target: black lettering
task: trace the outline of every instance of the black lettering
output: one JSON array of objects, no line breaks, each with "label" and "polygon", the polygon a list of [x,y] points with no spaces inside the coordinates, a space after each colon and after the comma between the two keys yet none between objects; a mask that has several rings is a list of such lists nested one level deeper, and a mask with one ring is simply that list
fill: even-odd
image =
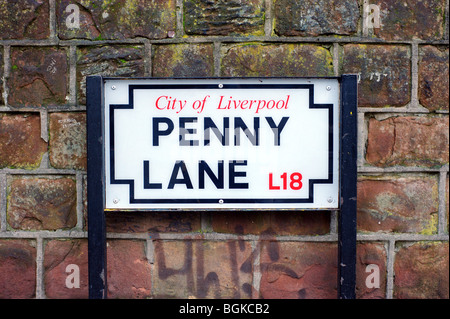
[{"label": "black lettering", "polygon": [[[176,183],[177,184],[185,184],[188,190],[189,189],[193,189],[193,186],[190,178],[185,164],[184,161],[176,161],[176,162],[173,169],[171,177],[169,182],[168,189],[173,189]],[[177,178],[179,171],[181,171],[183,177],[181,178]]]},{"label": "black lettering", "polygon": [[197,122],[197,118],[193,117],[180,117],[179,120],[180,130],[179,141],[179,145],[182,146],[198,146],[200,141],[196,140],[186,140],[186,134],[196,134],[197,129],[191,129],[193,128],[187,129],[185,127],[186,123],[195,123]]},{"label": "black lettering", "polygon": [[247,166],[247,160],[242,160],[238,161],[234,160],[229,162],[229,188],[232,189],[248,189],[250,184],[246,183],[239,183],[235,182],[236,177],[244,177],[246,176],[246,172],[240,172],[235,170],[236,165],[237,166]]},{"label": "black lettering", "polygon": [[204,189],[205,187],[205,172],[209,177],[216,187],[218,189],[223,189],[224,187],[224,161],[218,161],[218,176],[216,176],[208,165],[205,161],[201,160],[200,162],[199,160],[199,189]]},{"label": "black lettering", "polygon": [[149,161],[147,160],[148,161],[144,161],[144,189],[162,189],[162,184],[160,183],[150,183],[150,174]]},{"label": "black lettering", "polygon": [[273,117],[266,117],[266,119],[274,134],[274,144],[275,146],[279,146],[280,144],[280,137],[281,133],[285,126],[289,118],[290,117],[283,117],[278,125],[279,126],[277,126],[272,118]]},{"label": "black lettering", "polygon": [[[170,134],[173,130],[174,129],[174,125],[172,121],[168,118],[160,117],[154,117],[153,120],[153,146],[159,146],[159,136],[166,136]],[[167,125],[167,129],[165,130],[160,130],[159,125],[161,123],[166,123]]]},{"label": "black lettering", "polygon": [[210,117],[205,117],[204,120],[204,145],[210,145],[210,131],[211,129],[216,136],[221,142],[223,146],[225,146],[229,145],[229,118],[224,116],[223,121],[223,133],[222,135],[218,128],[215,124]]},{"label": "black lettering", "polygon": [[252,134],[245,123],[244,122],[241,117],[236,117],[234,120],[234,128],[235,134],[234,145],[239,147],[240,143],[240,132],[239,128],[242,130],[253,145],[258,146],[259,144],[259,117],[255,117],[254,120],[254,133]]}]

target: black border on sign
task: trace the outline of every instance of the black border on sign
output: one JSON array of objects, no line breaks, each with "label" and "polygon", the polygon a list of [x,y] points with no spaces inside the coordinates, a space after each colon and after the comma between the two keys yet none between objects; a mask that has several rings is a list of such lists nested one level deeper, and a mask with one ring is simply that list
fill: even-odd
[{"label": "black border on sign", "polygon": [[129,200],[130,204],[205,204],[218,203],[219,199],[223,204],[256,204],[263,203],[270,204],[291,203],[295,204],[302,203],[314,203],[314,184],[329,184],[333,183],[333,159],[335,151],[333,145],[333,104],[314,104],[314,84],[223,84],[220,90],[233,89],[296,89],[309,90],[309,109],[328,109],[328,177],[325,179],[309,179],[309,191],[308,198],[228,198],[224,197],[218,198],[202,198],[198,199],[188,198],[173,198],[157,199],[135,198],[135,181],[132,179],[115,179],[115,143],[114,110],[134,109],[134,90],[176,89],[218,89],[218,84],[129,84],[128,88],[129,98],[128,104],[111,104],[109,115],[109,126],[110,180],[110,184],[129,185]]}]

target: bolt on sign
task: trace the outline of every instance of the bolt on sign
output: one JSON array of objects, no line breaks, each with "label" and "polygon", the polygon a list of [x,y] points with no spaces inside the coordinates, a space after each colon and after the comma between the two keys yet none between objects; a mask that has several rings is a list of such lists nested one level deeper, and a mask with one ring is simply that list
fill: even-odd
[{"label": "bolt on sign", "polygon": [[339,140],[340,84],[338,78],[230,79],[123,79],[105,78],[104,83],[104,124],[105,210],[200,209],[337,209],[339,200]]}]

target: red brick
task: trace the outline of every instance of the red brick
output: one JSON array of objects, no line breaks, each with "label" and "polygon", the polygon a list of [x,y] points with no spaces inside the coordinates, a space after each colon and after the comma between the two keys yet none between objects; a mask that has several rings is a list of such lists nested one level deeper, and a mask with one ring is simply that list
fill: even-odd
[{"label": "red brick", "polygon": [[0,1],[0,40],[15,39],[45,39],[49,37],[50,32],[49,15],[49,0],[23,0],[21,1]]},{"label": "red brick", "polygon": [[3,76],[4,72],[3,57],[3,47],[0,47],[0,105],[2,105],[4,104],[3,93]]},{"label": "red brick", "polygon": [[[387,257],[386,250],[383,244],[375,243],[358,243],[357,246],[356,271],[356,299],[384,299],[386,295],[387,262]],[[368,278],[371,284],[372,282],[370,276],[376,276],[375,271],[379,270],[379,288],[374,287],[369,288],[366,282]],[[375,270],[367,269],[368,265],[379,267]]]},{"label": "red brick", "polygon": [[106,214],[106,224],[108,232],[127,233],[125,232],[142,233],[152,233],[167,232],[172,233],[195,232],[201,230],[201,215],[197,212],[184,212],[181,214],[178,212],[111,212]]},{"label": "red brick", "polygon": [[68,90],[68,57],[65,48],[41,47],[11,47],[11,74],[7,82],[9,89],[8,100],[8,104],[19,107],[35,107],[61,105],[67,104]]},{"label": "red brick", "polygon": [[[44,274],[45,296],[52,299],[85,299],[89,297],[88,270],[88,244],[86,240],[71,239],[73,240],[51,240],[45,244],[44,253]],[[76,265],[79,271],[79,288],[68,286],[65,282],[73,283],[72,277],[77,273],[67,266]]]},{"label": "red brick", "polygon": [[443,50],[437,47],[429,46],[425,46],[420,50],[419,71],[419,99],[420,103],[431,111],[442,110],[449,110],[449,49]]},{"label": "red brick", "polygon": [[449,299],[449,246],[448,242],[422,242],[411,245],[404,244],[398,247],[395,259],[394,268],[395,275],[394,280],[394,297],[398,299]]},{"label": "red brick", "polygon": [[35,168],[39,166],[43,155],[47,150],[47,145],[45,141],[41,139],[40,117],[36,114],[17,114],[13,113],[5,114],[0,114],[0,168],[4,167],[19,168]]},{"label": "red brick", "polygon": [[214,76],[213,45],[205,44],[182,44],[180,45],[162,45],[156,47],[152,64],[153,66],[153,76],[158,77],[210,77]]},{"label": "red brick", "polygon": [[449,162],[449,121],[448,117],[391,117],[384,120],[377,120],[374,118],[369,119],[368,139],[367,146],[366,159],[369,164],[382,167],[398,165],[434,167],[444,165]]},{"label": "red brick", "polygon": [[2,239],[0,242],[0,299],[27,299],[35,297],[36,285],[36,249],[31,242],[24,240],[6,240]]},{"label": "red brick", "polygon": [[42,178],[18,178],[11,181],[10,188],[9,199],[7,209],[7,217],[8,223],[13,229],[34,230],[52,230],[72,228],[76,225],[77,220],[76,209],[76,185],[75,181],[69,178],[60,178],[56,179]]},{"label": "red brick", "polygon": [[366,231],[375,232],[379,231],[388,232],[396,232],[432,234],[436,234],[437,228],[439,200],[438,191],[438,183],[437,178],[428,176],[407,176],[403,177],[391,176],[382,176],[384,177],[360,178],[358,182],[358,194],[357,209],[358,215],[357,222],[359,231]]},{"label": "red brick", "polygon": [[274,5],[275,25],[275,34],[282,36],[314,36],[335,34],[344,35],[354,34],[357,30],[360,13],[359,5],[357,0],[306,0],[302,1],[292,0],[277,0]]},{"label": "red brick", "polygon": [[236,299],[252,297],[252,289],[253,261],[250,243],[243,241],[218,241],[192,240],[186,239],[182,241],[164,241],[154,240],[155,256],[155,266],[153,284],[154,298],[231,298]]},{"label": "red brick", "polygon": [[[153,39],[159,39],[168,37],[168,33],[175,30],[176,24],[176,0],[155,0],[150,2],[145,0],[127,1],[129,0],[113,0],[109,1],[97,0],[86,1],[82,0],[58,0],[56,3],[56,16],[58,32],[58,37],[62,39],[74,39],[83,38],[93,40],[105,39],[116,40],[120,40],[141,37]],[[80,27],[71,29],[67,26],[66,20],[72,12],[66,12],[66,8],[70,4],[78,5],[80,16]]]},{"label": "red brick", "polygon": [[402,1],[392,0],[371,0],[370,3],[376,5],[380,8],[380,16],[381,24],[380,28],[374,29],[374,34],[378,37],[387,40],[412,40],[416,39],[427,40],[438,40],[443,38],[444,32],[445,0],[406,0]]},{"label": "red brick", "polygon": [[411,71],[410,52],[408,46],[386,45],[344,44],[342,63],[342,74],[358,74],[358,106],[365,107],[382,107],[387,106],[396,107],[406,105],[410,100]]},{"label": "red brick", "polygon": [[446,219],[447,223],[446,228],[448,234],[449,228],[449,205],[450,207],[449,200],[449,191],[450,185],[449,174],[447,174],[446,191],[446,208],[445,206],[446,212]]},{"label": "red brick", "polygon": [[217,212],[212,214],[212,227],[215,232],[244,234],[266,234],[289,235],[321,235],[329,233],[330,229],[330,212],[246,212]]},{"label": "red brick", "polygon": [[281,242],[271,241],[262,246],[261,257],[261,271],[262,275],[260,285],[260,293],[262,298],[267,299],[333,299],[337,298],[337,248],[336,244],[330,243],[290,242]]},{"label": "red brick", "polygon": [[281,77],[292,76],[334,76],[333,61],[330,51],[322,47],[314,45],[306,44],[238,44],[224,47],[224,55],[222,59],[221,70],[223,76],[232,77],[238,77],[253,76],[258,77],[277,76]]},{"label": "red brick", "polygon": [[49,156],[50,164],[56,168],[75,169],[86,170],[87,166],[86,133],[86,113],[51,113],[50,116],[49,126],[50,130],[49,151]]},{"label": "red brick", "polygon": [[108,241],[107,258],[108,271],[107,272],[108,298],[142,299],[151,297],[151,284],[152,278],[150,265],[145,253],[145,241],[119,240]]}]

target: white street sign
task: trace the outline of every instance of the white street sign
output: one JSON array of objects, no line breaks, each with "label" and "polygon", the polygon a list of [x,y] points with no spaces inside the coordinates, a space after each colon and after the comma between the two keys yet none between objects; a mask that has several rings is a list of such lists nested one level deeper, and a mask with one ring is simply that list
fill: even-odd
[{"label": "white street sign", "polygon": [[172,209],[338,209],[339,187],[339,120],[340,88],[338,79],[286,79],[106,79],[104,89],[104,125],[106,210]]}]

